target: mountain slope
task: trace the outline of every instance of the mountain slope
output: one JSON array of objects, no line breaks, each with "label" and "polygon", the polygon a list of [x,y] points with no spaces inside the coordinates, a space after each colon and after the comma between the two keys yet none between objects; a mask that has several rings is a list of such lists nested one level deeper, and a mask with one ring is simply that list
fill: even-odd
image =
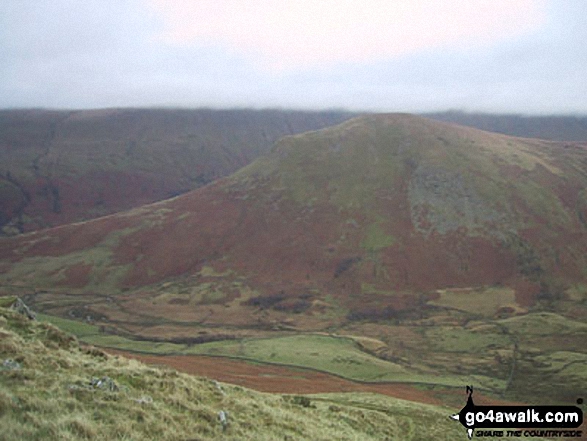
[{"label": "mountain slope", "polygon": [[341,112],[300,112],[271,110],[259,111],[249,110],[106,109],[82,111],[9,110],[0,111],[0,224],[5,235],[92,218],[167,198],[191,190],[233,172],[269,150],[274,142],[282,136],[336,124],[352,116]]},{"label": "mountain slope", "polygon": [[[1,282],[47,290],[56,289],[122,299],[145,313],[168,317],[183,316],[214,323],[252,323],[261,318],[241,314],[243,306],[253,311],[261,305],[283,312],[302,312],[309,324],[328,326],[324,317],[358,317],[381,314],[422,314],[422,304],[435,298],[439,289],[491,286],[507,287],[515,295],[510,301],[522,308],[564,297],[566,289],[585,283],[587,247],[587,192],[587,152],[584,146],[508,137],[406,115],[379,115],[353,119],[336,127],[284,138],[267,157],[258,160],[230,177],[173,199],[92,221],[60,227],[1,241]],[[102,315],[114,313],[105,299],[100,309]]]},{"label": "mountain slope", "polygon": [[585,379],[585,324],[587,320],[586,225],[587,152],[584,145],[508,137],[407,115],[376,115],[353,119],[335,127],[283,138],[270,153],[230,176],[180,196],[118,214],[0,240],[0,293],[17,293],[38,310],[57,316],[85,341],[102,346],[158,354],[210,355],[314,369],[359,381],[395,381],[426,384],[445,396],[446,389],[471,384],[494,397],[543,403],[572,403]]}]

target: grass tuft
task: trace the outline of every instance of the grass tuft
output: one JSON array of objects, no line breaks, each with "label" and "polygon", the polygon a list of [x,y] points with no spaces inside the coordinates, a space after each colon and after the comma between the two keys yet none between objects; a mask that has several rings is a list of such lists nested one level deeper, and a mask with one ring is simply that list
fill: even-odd
[{"label": "grass tuft", "polygon": [[[17,369],[0,371],[0,439],[15,440],[221,440],[264,441],[285,439],[296,440],[400,440],[422,439],[422,434],[434,430],[438,435],[433,439],[450,440],[462,435],[462,429],[445,417],[458,409],[446,409],[435,406],[411,404],[405,401],[369,394],[341,394],[291,397],[254,392],[243,388],[223,384],[221,394],[216,382],[179,373],[173,370],[150,367],[141,363],[82,346],[74,339],[50,325],[21,319],[16,313],[0,308],[0,329],[5,343],[0,349],[0,360],[20,360],[21,366]],[[101,387],[95,379],[100,379],[117,387]],[[227,423],[221,424],[220,411],[227,415]]]}]

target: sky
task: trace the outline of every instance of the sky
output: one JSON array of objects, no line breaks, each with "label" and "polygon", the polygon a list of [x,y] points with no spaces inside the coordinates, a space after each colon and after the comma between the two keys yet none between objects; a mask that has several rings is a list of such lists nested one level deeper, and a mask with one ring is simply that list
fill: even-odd
[{"label": "sky", "polygon": [[452,110],[530,114],[587,114],[587,2],[583,0],[1,0],[0,5],[0,108],[38,107],[64,109],[119,107],[215,107],[277,108],[420,112]]}]

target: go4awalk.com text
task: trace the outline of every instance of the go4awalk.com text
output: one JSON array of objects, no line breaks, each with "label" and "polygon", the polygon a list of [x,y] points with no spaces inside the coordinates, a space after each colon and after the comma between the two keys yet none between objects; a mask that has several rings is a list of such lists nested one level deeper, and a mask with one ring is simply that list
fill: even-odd
[{"label": "go4awalk.com text", "polygon": [[[469,439],[474,435],[478,437],[553,437],[578,438],[582,437],[582,431],[577,429],[583,422],[583,414],[581,408],[574,406],[546,405],[510,406],[488,405],[478,406],[473,403],[473,386],[467,386],[468,399],[466,404],[460,412],[451,416],[455,421],[459,421],[465,428]],[[579,399],[576,404],[582,404],[583,400]]]}]

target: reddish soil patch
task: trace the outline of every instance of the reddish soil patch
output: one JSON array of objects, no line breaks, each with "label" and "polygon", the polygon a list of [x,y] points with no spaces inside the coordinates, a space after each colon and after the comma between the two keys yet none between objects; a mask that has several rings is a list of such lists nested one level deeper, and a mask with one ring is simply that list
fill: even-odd
[{"label": "reddish soil patch", "polygon": [[513,287],[515,291],[515,295],[516,301],[520,306],[527,307],[533,306],[535,304],[537,295],[540,293],[540,286],[538,283],[532,282],[522,279],[523,280],[518,280],[513,283]]},{"label": "reddish soil patch", "polygon": [[[305,369],[263,364],[253,364],[248,362],[221,357],[197,356],[158,356],[106,349],[108,353],[138,360],[148,364],[159,366],[167,366],[188,374],[201,376],[267,393],[296,394],[307,394],[353,392],[363,392],[376,393],[415,402],[453,407],[457,412],[466,402],[465,388],[455,389],[423,390],[405,383],[367,383],[355,382],[325,373]],[[476,390],[474,402],[478,405],[522,405],[525,403],[508,401],[489,397]]]},{"label": "reddish soil patch", "polygon": [[62,286],[67,286],[73,288],[82,288],[86,286],[89,282],[89,276],[92,269],[92,265],[83,263],[79,263],[69,267],[65,271],[65,280],[57,283],[57,285]]},{"label": "reddish soil patch", "polygon": [[[263,364],[253,364],[248,362],[220,357],[196,356],[162,356],[141,354],[110,349],[105,349],[108,353],[135,359],[151,365],[168,366],[185,373],[211,378],[219,381],[238,385],[259,391],[271,393],[298,394],[353,392],[364,392],[377,393],[406,400],[437,405],[448,404],[440,395],[450,395],[449,401],[459,402],[461,394],[465,405],[466,399],[465,391],[444,391],[440,394],[433,390],[421,390],[411,385],[400,383],[365,383],[355,382],[332,375],[310,370]],[[488,398],[476,393],[478,404],[504,404],[505,402]]]}]

